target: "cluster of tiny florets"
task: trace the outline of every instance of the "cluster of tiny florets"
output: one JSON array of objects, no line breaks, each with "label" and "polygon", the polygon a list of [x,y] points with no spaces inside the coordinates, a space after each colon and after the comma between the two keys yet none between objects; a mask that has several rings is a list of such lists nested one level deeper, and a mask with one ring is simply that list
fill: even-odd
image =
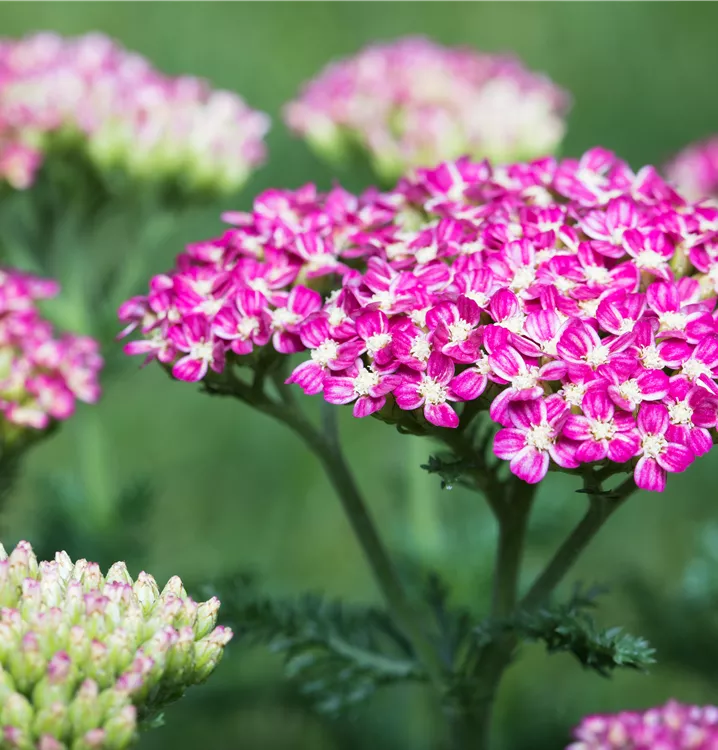
[{"label": "cluster of tiny florets", "polygon": [[701,142],[692,144],[677,154],[667,166],[666,171],[668,177],[686,197],[692,200],[697,200],[708,198],[718,201],[718,136],[714,136]]},{"label": "cluster of tiny florets", "polygon": [[13,270],[0,269],[0,415],[0,432],[6,441],[25,428],[42,431],[54,421],[67,419],[73,414],[77,400],[94,404],[100,394],[98,375],[103,363],[97,342],[92,338],[70,334],[64,334],[56,338],[51,324],[43,318],[37,307],[37,301],[55,296],[59,288],[56,282],[39,278]]},{"label": "cluster of tiny florets", "polygon": [[423,38],[404,38],[391,43],[368,46],[353,57],[333,63],[306,85],[298,99],[287,106],[285,114],[288,125],[323,154],[338,159],[355,145],[366,151],[379,175],[394,179],[411,167],[428,166],[467,154],[476,159],[488,158],[497,163],[533,158],[553,152],[563,137],[568,96],[546,77],[528,71],[516,58],[483,54],[467,48],[447,48]]},{"label": "cluster of tiny florets", "polygon": [[711,706],[702,707],[682,705],[671,700],[665,706],[641,712],[624,712],[614,715],[598,715],[585,718],[574,732],[575,741],[566,750],[716,750],[718,746],[718,708]]},{"label": "cluster of tiny florets", "polygon": [[0,39],[0,178],[20,189],[31,186],[36,171],[53,150],[74,145],[102,172],[119,171],[137,179],[175,183],[184,190],[230,191],[241,185],[255,166],[264,160],[263,138],[269,125],[267,117],[248,108],[241,98],[230,92],[210,89],[204,81],[190,77],[171,78],[158,72],[140,55],[129,52],[99,33],[68,39],[52,33],[39,33],[20,39]]},{"label": "cluster of tiny florets", "polygon": [[21,541],[8,557],[0,545],[0,748],[24,750],[122,750],[135,742],[139,722],[152,718],[164,705],[181,697],[187,687],[204,681],[215,668],[232,634],[229,629],[215,626],[219,604],[216,598],[198,604],[188,597],[179,578],[171,578],[161,593],[153,577],[143,572],[133,582],[124,563],[115,563],[104,577],[97,564],[81,560],[74,562],[62,551],[50,562],[38,562],[29,543]]},{"label": "cluster of tiny florets", "polygon": [[448,429],[460,425],[463,404],[476,401],[500,427],[493,450],[526,482],[539,482],[552,464],[570,471],[584,464],[633,466],[639,487],[663,490],[667,472],[679,472],[712,447],[718,409],[718,340],[715,308],[718,277],[718,208],[686,202],[649,166],[636,173],[609,152],[596,148],[577,160],[544,160],[501,167],[461,160],[421,171],[388,193],[369,192],[357,198],[338,188],[322,196],[310,185],[296,191],[270,191],[257,198],[252,212],[226,215],[232,226],[219,238],[189,246],[171,273],[153,278],[148,295],[127,301],[119,312],[129,328],[140,328],[144,338],[126,345],[127,351],[158,358],[181,380],[196,381],[223,370],[227,357],[251,365],[254,349],[271,346],[283,355],[309,349],[311,357],[295,369],[288,381],[335,404],[352,404],[357,418],[398,406],[411,419]]}]

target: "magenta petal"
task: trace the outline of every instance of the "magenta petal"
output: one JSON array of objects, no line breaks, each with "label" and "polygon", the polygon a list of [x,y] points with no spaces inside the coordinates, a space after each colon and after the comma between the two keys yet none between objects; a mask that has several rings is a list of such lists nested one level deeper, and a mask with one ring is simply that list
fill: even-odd
[{"label": "magenta petal", "polygon": [[442,385],[446,385],[450,382],[454,375],[455,368],[454,364],[450,358],[438,352],[433,352],[429,358],[427,370],[429,377],[435,380]]},{"label": "magenta petal", "polygon": [[497,432],[494,438],[494,452],[497,457],[504,460],[510,460],[520,451],[526,447],[526,433],[521,430],[513,428],[503,428]]},{"label": "magenta petal", "polygon": [[697,427],[689,431],[687,448],[688,447],[696,457],[706,454],[712,449],[713,445],[711,434],[707,429]]},{"label": "magenta petal", "polygon": [[667,409],[664,404],[646,403],[642,403],[638,414],[637,421],[639,429],[643,434],[663,435],[669,424],[669,418]]},{"label": "magenta petal", "polygon": [[582,463],[589,463],[602,460],[606,458],[608,454],[608,441],[604,440],[598,441],[590,439],[582,443],[576,451],[576,459]]},{"label": "magenta petal", "polygon": [[321,308],[322,302],[321,296],[317,291],[309,289],[301,285],[293,288],[289,296],[287,303],[287,307],[292,311],[305,317]]},{"label": "magenta petal", "polygon": [[587,392],[582,401],[582,408],[584,412],[589,418],[606,422],[613,418],[615,411],[614,407],[606,391],[602,389],[595,388]]},{"label": "magenta petal", "polygon": [[405,382],[394,391],[394,395],[396,402],[400,409],[405,410],[412,410],[420,407],[424,403],[424,399],[419,393],[418,388],[416,383],[407,383]]},{"label": "magenta petal", "polygon": [[388,332],[389,328],[387,315],[380,311],[371,311],[360,316],[356,321],[356,328],[357,332],[362,338],[366,339],[374,335]]},{"label": "magenta petal", "polygon": [[484,391],[488,382],[487,376],[481,374],[474,368],[469,368],[452,379],[450,384],[451,390],[461,399],[465,401],[471,401],[479,397]]},{"label": "magenta petal", "polygon": [[188,382],[196,382],[200,380],[206,375],[208,368],[208,364],[206,360],[197,360],[189,356],[185,356],[176,362],[172,369],[172,373],[174,377],[180,380]]},{"label": "magenta petal", "polygon": [[656,459],[660,467],[672,473],[679,473],[687,469],[694,459],[694,455],[690,449],[682,445],[675,443],[669,443],[665,450]]},{"label": "magenta petal", "polygon": [[323,385],[324,399],[329,403],[340,405],[349,403],[357,397],[354,388],[354,379],[349,377],[338,377],[330,376],[323,378]]},{"label": "magenta petal", "polygon": [[573,440],[583,441],[592,440],[592,434],[590,430],[590,425],[589,421],[586,417],[573,414],[569,416],[564,425],[562,431],[565,436]]},{"label": "magenta petal", "polygon": [[643,457],[637,463],[634,473],[634,477],[637,487],[644,490],[661,492],[665,490],[666,482],[666,471],[660,467],[655,459]]},{"label": "magenta petal", "polygon": [[577,452],[578,444],[569,440],[559,438],[554,444],[549,447],[549,453],[551,458],[557,465],[569,469],[576,468],[580,465],[577,456]]},{"label": "magenta petal", "polygon": [[668,393],[669,383],[668,377],[662,370],[648,370],[641,373],[636,379],[638,385],[645,400],[657,400],[662,398]]},{"label": "magenta petal", "polygon": [[385,405],[386,401],[385,397],[373,398],[369,396],[361,396],[356,402],[353,409],[353,416],[357,418],[362,418],[370,415],[381,409]]},{"label": "magenta petal", "polygon": [[513,423],[510,415],[508,409],[511,399],[512,393],[510,389],[505,389],[496,396],[490,406],[489,411],[490,418],[496,423],[505,426],[509,426]]},{"label": "magenta petal", "polygon": [[530,484],[535,484],[545,477],[548,470],[549,462],[549,454],[538,450],[528,445],[512,458],[510,462],[510,469],[516,476]]},{"label": "magenta petal", "polygon": [[[308,360],[297,366],[286,381],[287,384],[296,384],[303,390],[306,395],[316,395],[322,391],[326,373],[317,363],[312,360]],[[336,402],[340,404],[345,402]]]},{"label": "magenta petal", "polygon": [[520,354],[512,346],[507,346],[490,355],[489,359],[492,369],[497,375],[505,380],[509,381],[523,372],[526,372],[526,365]]},{"label": "magenta petal", "polygon": [[718,336],[713,335],[702,340],[696,348],[693,354],[694,358],[704,364],[711,369],[715,368],[718,364]]},{"label": "magenta petal", "polygon": [[426,403],[424,406],[424,414],[428,422],[440,427],[451,428],[457,428],[459,424],[459,417],[452,407],[445,403],[441,404],[432,404]]},{"label": "magenta petal", "polygon": [[640,448],[640,438],[636,432],[629,432],[623,433],[619,432],[609,441],[607,441],[608,449],[608,457],[613,461],[617,463],[624,463],[636,456]]}]

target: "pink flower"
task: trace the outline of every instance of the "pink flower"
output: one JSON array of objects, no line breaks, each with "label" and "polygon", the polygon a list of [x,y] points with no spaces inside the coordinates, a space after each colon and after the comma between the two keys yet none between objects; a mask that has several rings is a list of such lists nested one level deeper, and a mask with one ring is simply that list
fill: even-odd
[{"label": "pink flower", "polygon": [[374,371],[369,368],[365,367],[361,359],[357,359],[355,365],[343,375],[330,375],[324,379],[324,397],[327,402],[334,404],[346,404],[354,402],[353,413],[355,417],[366,417],[381,409],[386,404],[386,395],[402,382],[402,377],[387,371]]},{"label": "pink flower", "polygon": [[170,331],[169,336],[177,350],[186,354],[173,365],[172,372],[173,376],[180,380],[191,382],[199,381],[206,375],[209,368],[216,372],[222,372],[224,365],[224,349],[221,343],[213,338],[210,324],[204,316],[194,314],[185,317],[181,326],[173,327]]},{"label": "pink flower", "polygon": [[231,341],[229,347],[235,353],[240,355],[249,354],[255,346],[263,346],[268,343],[270,336],[268,321],[270,316],[268,303],[264,295],[250,289],[243,289],[238,292],[233,303],[223,306],[217,313],[212,322],[212,333],[220,339]]},{"label": "pink flower", "polygon": [[318,292],[302,286],[298,286],[293,288],[281,305],[270,311],[270,327],[273,332],[272,341],[276,350],[284,354],[289,354],[301,351],[304,347],[299,336],[300,325],[312,314],[321,309],[322,299]]},{"label": "pink flower", "polygon": [[581,405],[582,415],[571,414],[567,419],[563,429],[564,436],[581,444],[576,450],[576,459],[583,464],[608,459],[619,464],[627,463],[638,452],[640,440],[632,414],[616,410],[606,391],[600,388],[588,389],[582,400]]},{"label": "pink flower", "polygon": [[425,419],[436,426],[454,428],[458,426],[460,420],[454,409],[446,402],[458,400],[451,390],[450,385],[455,369],[451,359],[435,351],[429,358],[426,371],[421,373],[405,373],[402,377],[402,381],[393,392],[399,409],[412,410],[423,407]]},{"label": "pink flower", "polygon": [[670,425],[669,413],[665,404],[643,403],[638,413],[637,426],[640,437],[639,459],[635,469],[634,476],[636,484],[639,488],[651,491],[664,491],[666,482],[667,472],[682,472],[692,463],[694,456],[690,449],[676,442],[670,442],[665,435]]},{"label": "pink flower", "polygon": [[568,416],[566,405],[560,397],[554,396],[549,398],[514,402],[509,406],[508,413],[511,425],[498,431],[494,441],[494,452],[498,458],[509,461],[510,470],[517,476],[530,484],[536,483],[545,477],[549,467],[550,459],[564,468],[574,468],[579,465],[573,455],[576,446],[560,437],[562,426]]},{"label": "pink flower", "polygon": [[637,358],[627,350],[631,342],[629,336],[601,339],[594,327],[583,321],[573,320],[563,331],[556,347],[557,354],[567,365],[569,375],[573,381],[592,380],[598,375],[612,370],[624,373],[632,371]]},{"label": "pink flower", "polygon": [[718,398],[710,394],[703,387],[692,385],[686,378],[674,377],[671,381],[668,394],[664,399],[668,412],[670,424],[666,431],[666,438],[671,442],[687,446],[695,456],[700,456],[712,449],[713,441],[709,430],[716,426],[718,411]]}]

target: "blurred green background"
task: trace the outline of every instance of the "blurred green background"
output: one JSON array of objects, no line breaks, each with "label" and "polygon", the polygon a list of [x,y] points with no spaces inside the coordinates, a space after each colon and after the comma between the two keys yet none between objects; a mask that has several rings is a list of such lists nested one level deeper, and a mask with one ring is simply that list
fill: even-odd
[{"label": "blurred green background", "polygon": [[[269,138],[269,161],[237,198],[177,217],[172,238],[147,257],[148,274],[164,270],[185,242],[218,233],[220,209],[249,206],[254,194],[268,186],[294,187],[311,180],[327,188],[335,176],[285,131],[279,116],[281,106],[332,57],[347,55],[369,42],[419,32],[447,44],[467,44],[489,51],[512,51],[572,92],[574,100],[564,152],[573,156],[598,143],[615,150],[634,165],[661,163],[684,144],[718,130],[718,44],[718,5],[698,3],[528,3],[77,3],[0,4],[0,35],[13,36],[44,28],[71,35],[99,29],[150,58],[160,68],[172,74],[192,73],[238,93],[275,119]],[[112,471],[123,480],[148,477],[154,493],[147,520],[137,529],[116,528],[117,540],[135,574],[141,565],[163,581],[173,573],[197,583],[237,571],[254,571],[268,591],[281,595],[309,589],[362,602],[376,601],[376,592],[338,506],[315,461],[291,434],[236,403],[206,398],[189,385],[170,382],[157,367],[139,371],[132,365],[109,384],[97,409],[110,442]],[[497,732],[501,747],[511,750],[565,747],[570,727],[585,713],[646,706],[673,696],[686,701],[718,703],[718,655],[695,651],[718,640],[718,625],[704,616],[699,634],[686,630],[697,622],[688,611],[661,598],[680,594],[687,565],[709,611],[718,564],[690,562],[698,555],[701,534],[717,516],[715,484],[717,457],[701,458],[687,475],[672,477],[665,495],[639,494],[623,509],[584,556],[573,578],[612,585],[600,617],[652,635],[659,644],[659,664],[650,675],[618,674],[611,682],[583,672],[567,657],[546,657],[539,647],[526,649],[500,695]],[[382,694],[342,722],[317,719],[282,678],[278,660],[234,646],[213,680],[168,712],[167,726],[144,737],[142,748],[278,750],[425,749],[436,747],[437,727],[425,695],[401,689]],[[342,426],[349,458],[391,545],[405,558],[421,557],[456,581],[456,594],[480,610],[494,530],[478,498],[440,490],[438,480],[416,468],[431,448],[411,442],[371,419],[356,424],[345,414]],[[47,477],[77,478],[85,419],[82,413],[33,453],[9,510],[8,541],[40,535],[48,516]],[[582,512],[584,501],[568,481],[550,479],[541,488],[529,559],[534,568]],[[93,251],[129,255],[134,251],[116,236]],[[74,555],[72,529],[53,530]],[[347,188],[362,188],[362,177],[346,177]]]}]

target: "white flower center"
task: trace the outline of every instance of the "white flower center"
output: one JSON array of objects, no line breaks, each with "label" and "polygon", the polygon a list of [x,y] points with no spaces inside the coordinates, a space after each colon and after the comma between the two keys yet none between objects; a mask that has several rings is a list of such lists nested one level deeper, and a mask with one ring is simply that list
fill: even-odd
[{"label": "white flower center", "polygon": [[554,282],[555,287],[561,292],[564,293],[568,292],[573,289],[577,285],[574,281],[566,277],[557,277]]},{"label": "white flower center", "polygon": [[522,333],[524,324],[526,317],[523,313],[518,313],[518,314],[497,322],[497,324],[516,334]]},{"label": "white flower center", "polygon": [[328,267],[333,268],[338,263],[334,255],[327,253],[318,254],[310,256],[306,263],[307,270],[312,271],[316,271]]},{"label": "white flower center", "polygon": [[380,309],[385,312],[390,310],[395,303],[395,295],[389,290],[374,292],[370,301],[374,304],[378,304]]},{"label": "white flower center", "polygon": [[618,328],[618,333],[619,335],[628,333],[632,331],[635,325],[635,321],[629,318],[622,320]]},{"label": "white flower center", "polygon": [[366,341],[367,349],[370,354],[374,354],[389,345],[392,340],[392,335],[389,333],[378,333],[370,336]]},{"label": "white flower center", "polygon": [[354,393],[359,397],[368,395],[371,390],[379,384],[379,374],[367,369],[362,369],[354,380]]},{"label": "white flower center", "polygon": [[591,433],[596,441],[609,440],[615,436],[616,432],[616,428],[613,420],[606,422],[596,420],[592,420],[590,428]]},{"label": "white flower center", "polygon": [[259,329],[260,325],[259,320],[255,317],[249,316],[240,319],[237,325],[237,332],[243,340],[247,340]]},{"label": "white flower center", "polygon": [[589,265],[584,268],[584,275],[587,282],[600,285],[606,285],[610,283],[611,279],[610,273],[605,267]]},{"label": "white flower center", "polygon": [[692,417],[693,411],[686,401],[678,401],[668,405],[669,418],[672,424],[677,425],[692,426]]},{"label": "white flower center", "polygon": [[659,370],[663,369],[666,365],[662,359],[656,346],[652,346],[641,347],[639,354],[640,358],[645,368]]},{"label": "white flower center", "polygon": [[473,328],[471,324],[466,321],[460,319],[459,321],[448,326],[451,343],[459,343],[467,340],[469,337]]},{"label": "white flower center", "polygon": [[311,351],[311,359],[324,368],[328,367],[329,363],[335,359],[338,354],[339,346],[337,342],[331,339],[327,339],[320,344],[317,348]]},{"label": "white flower center", "polygon": [[424,328],[426,327],[426,316],[430,308],[427,308],[412,310],[410,314],[410,319],[418,326]]},{"label": "white flower center", "polygon": [[442,385],[435,380],[423,374],[422,380],[418,387],[418,391],[428,404],[437,405],[444,403],[447,397],[447,391],[446,387]]},{"label": "white flower center", "polygon": [[642,399],[642,394],[639,385],[635,379],[630,379],[619,386],[618,390],[621,397],[631,403],[631,405],[635,407]]},{"label": "white flower center", "polygon": [[481,355],[481,358],[475,363],[474,367],[480,375],[487,375],[491,370],[491,366],[489,362],[489,358],[485,355]]},{"label": "white flower center", "polygon": [[514,290],[522,290],[528,288],[535,281],[536,271],[533,267],[525,266],[518,269],[514,275],[511,287]]},{"label": "white flower center", "polygon": [[682,367],[682,374],[686,376],[689,380],[694,381],[701,377],[702,375],[706,375],[710,378],[712,375],[710,368],[698,360],[693,358],[691,358],[685,362]]},{"label": "white flower center", "polygon": [[581,383],[565,383],[562,389],[563,397],[568,404],[572,406],[581,406],[583,398],[586,392],[586,385]]},{"label": "white flower center", "polygon": [[490,299],[487,295],[481,292],[477,291],[467,291],[464,295],[473,301],[481,308],[485,308],[488,306]]},{"label": "white flower center", "polygon": [[537,367],[532,367],[526,372],[518,375],[512,379],[511,383],[512,387],[518,390],[522,390],[532,388],[536,386],[538,381],[538,373],[539,371]]},{"label": "white flower center", "polygon": [[658,457],[664,452],[668,445],[667,441],[663,435],[647,434],[642,437],[642,447],[643,453],[646,457],[654,459]]},{"label": "white flower center", "polygon": [[395,242],[397,243],[392,243],[386,246],[385,250],[388,260],[396,260],[408,254],[408,248],[404,243],[400,242]]},{"label": "white flower center", "polygon": [[255,278],[248,281],[247,284],[253,291],[256,291],[268,298],[271,296],[271,290],[267,281],[263,278]]},{"label": "white flower center", "polygon": [[431,351],[431,346],[428,340],[425,336],[419,335],[412,342],[410,349],[410,355],[414,358],[420,361],[426,361],[430,357]]},{"label": "white flower center", "polygon": [[426,247],[421,248],[416,252],[415,257],[418,264],[425,264],[435,260],[438,254],[438,249],[435,245],[431,245]]},{"label": "white flower center", "polygon": [[295,325],[301,321],[301,316],[287,308],[278,308],[270,313],[271,317],[271,326],[273,330],[281,330],[290,325]]},{"label": "white flower center", "polygon": [[636,264],[639,268],[652,269],[658,269],[665,265],[666,260],[665,257],[653,250],[643,250],[638,255],[636,259]]},{"label": "white flower center", "polygon": [[532,426],[526,435],[526,441],[527,445],[532,447],[539,451],[547,451],[553,445],[553,429],[548,423],[543,423],[539,425]]},{"label": "white flower center", "polygon": [[579,307],[584,314],[585,317],[594,318],[596,315],[598,307],[600,303],[600,299],[593,299],[591,300],[585,300],[579,302]]},{"label": "white flower center", "polygon": [[207,296],[211,292],[214,281],[210,279],[200,279],[192,283],[192,286],[198,295],[203,296]]},{"label": "white flower center", "polygon": [[479,252],[483,251],[484,247],[481,241],[476,240],[474,241],[464,243],[459,246],[459,253],[463,255],[470,255]]},{"label": "white flower center", "polygon": [[600,344],[586,354],[586,361],[593,369],[608,362],[610,354],[609,348],[606,345]]},{"label": "white flower center", "polygon": [[328,321],[330,326],[335,327],[341,325],[348,317],[342,308],[338,307],[333,307],[329,312],[328,317]]},{"label": "white flower center", "polygon": [[213,353],[214,347],[212,341],[201,341],[191,345],[189,353],[190,358],[196,360],[210,362],[213,360]]},{"label": "white flower center", "polygon": [[685,320],[685,315],[681,312],[667,312],[659,314],[659,319],[662,329],[667,330],[680,330],[683,328]]},{"label": "white flower center", "polygon": [[220,299],[210,298],[203,301],[198,307],[201,312],[209,317],[213,317],[224,305],[224,300]]}]

